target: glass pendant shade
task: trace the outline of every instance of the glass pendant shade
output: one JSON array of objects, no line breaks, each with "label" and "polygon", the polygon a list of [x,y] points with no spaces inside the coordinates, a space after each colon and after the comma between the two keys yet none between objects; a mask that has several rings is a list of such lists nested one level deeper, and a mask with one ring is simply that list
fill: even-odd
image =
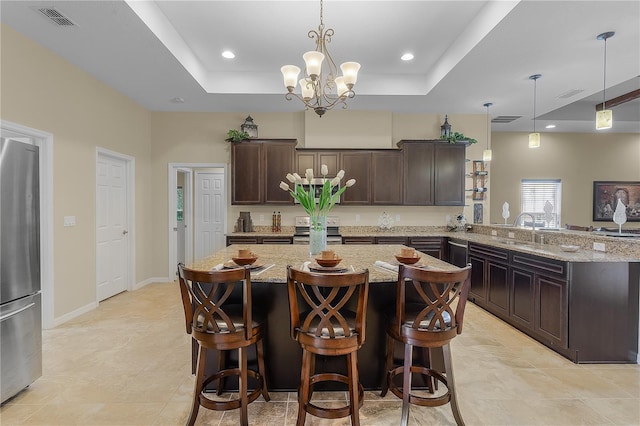
[{"label": "glass pendant shade", "polygon": [[301,88],[302,96],[305,100],[310,100],[314,95],[314,90],[313,85],[310,79],[301,79],[299,82]]},{"label": "glass pendant shade", "polygon": [[341,63],[340,67],[342,71],[345,85],[348,87],[350,86],[353,87],[357,81],[357,75],[359,70],[361,66],[358,62],[346,62],[342,64]]},{"label": "glass pendant shade", "polygon": [[322,64],[325,58],[324,54],[318,51],[309,51],[302,55],[305,62],[307,74],[313,79],[321,74]]},{"label": "glass pendant shade", "polygon": [[613,119],[612,114],[612,110],[602,110],[596,112],[596,129],[599,130],[609,129],[612,128]]},{"label": "glass pendant shade", "polygon": [[344,82],[345,78],[341,76],[342,77],[337,77],[335,80],[336,88],[336,92],[338,96],[342,97],[346,95],[346,94],[349,90],[347,86]]},{"label": "glass pendant shade", "polygon": [[483,160],[484,162],[488,162],[492,160],[492,151],[491,149],[487,149],[483,151]]},{"label": "glass pendant shade", "polygon": [[283,75],[284,80],[284,84],[287,89],[291,88],[295,88],[300,70],[300,68],[294,65],[286,65],[280,68]]},{"label": "glass pendant shade", "polygon": [[528,144],[529,148],[536,148],[540,147],[540,133],[530,133],[529,136],[529,140]]}]

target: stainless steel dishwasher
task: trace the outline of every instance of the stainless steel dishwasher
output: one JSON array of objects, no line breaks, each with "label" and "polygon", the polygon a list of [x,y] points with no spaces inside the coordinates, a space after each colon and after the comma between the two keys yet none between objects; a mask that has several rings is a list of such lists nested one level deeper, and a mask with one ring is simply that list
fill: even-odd
[{"label": "stainless steel dishwasher", "polygon": [[448,241],[448,262],[456,266],[461,267],[465,267],[468,262],[468,248],[467,241],[459,239],[453,238],[449,238]]}]

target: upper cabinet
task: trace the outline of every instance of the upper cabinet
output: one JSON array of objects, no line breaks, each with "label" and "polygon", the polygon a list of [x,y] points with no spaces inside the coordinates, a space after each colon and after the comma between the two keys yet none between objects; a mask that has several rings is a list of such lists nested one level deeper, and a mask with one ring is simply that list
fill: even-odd
[{"label": "upper cabinet", "polygon": [[279,188],[279,182],[285,180],[286,174],[294,171],[295,146],[298,142],[294,139],[256,139],[232,144],[231,160],[232,170],[232,204],[240,205],[247,204],[293,204],[293,200],[288,193]]},{"label": "upper cabinet", "polygon": [[322,165],[326,165],[328,169],[327,177],[335,177],[340,169],[339,168],[339,152],[335,151],[315,150],[308,150],[303,149],[299,150],[296,150],[296,170],[299,175],[303,177],[305,176],[306,169],[312,168],[316,177],[320,177],[321,167]]},{"label": "upper cabinet", "polygon": [[341,184],[343,185],[350,179],[356,179],[356,184],[343,192],[340,199],[340,203],[344,205],[367,205],[371,204],[371,181],[370,177],[371,169],[371,152],[364,150],[353,150],[341,153],[340,160],[341,169],[345,170],[345,175]]},{"label": "upper cabinet", "polygon": [[389,150],[385,151],[376,151],[372,152],[371,163],[371,189],[372,195],[371,204],[378,205],[399,205],[403,204],[403,169],[404,169],[402,152],[398,150]]},{"label": "upper cabinet", "polygon": [[462,143],[451,144],[438,140],[404,140],[397,143],[403,150],[404,178],[404,205],[444,205],[463,206],[465,201],[464,187],[465,169],[465,154],[466,144]]}]

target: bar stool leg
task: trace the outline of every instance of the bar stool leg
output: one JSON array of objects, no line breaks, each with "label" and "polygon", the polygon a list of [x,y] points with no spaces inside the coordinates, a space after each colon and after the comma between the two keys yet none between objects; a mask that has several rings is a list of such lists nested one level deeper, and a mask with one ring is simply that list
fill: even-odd
[{"label": "bar stool leg", "polygon": [[401,426],[408,426],[409,408],[410,404],[409,400],[411,391],[411,371],[412,359],[413,345],[409,344],[405,344],[404,364],[403,371],[403,402],[402,409]]},{"label": "bar stool leg", "polygon": [[248,414],[247,410],[248,404],[248,394],[247,371],[247,349],[242,347],[238,349],[239,353],[239,361],[240,375],[239,379],[240,415],[240,423],[244,426],[248,426]]},{"label": "bar stool leg", "polygon": [[386,340],[386,351],[387,349],[383,381],[382,383],[381,396],[382,397],[386,396],[389,388],[389,373],[393,365],[393,359],[394,341],[387,333]]},{"label": "bar stool leg", "polygon": [[360,426],[359,417],[359,392],[358,388],[359,380],[357,362],[357,355],[355,352],[347,353],[349,385],[349,400],[351,416],[351,422],[353,426]]},{"label": "bar stool leg", "polygon": [[450,402],[455,421],[458,426],[464,426],[464,422],[460,413],[457,401],[457,397],[456,392],[454,376],[450,348],[450,344],[448,343],[442,347],[444,359],[446,379],[447,379],[447,387],[451,397]]},{"label": "bar stool leg", "polygon": [[309,394],[310,380],[309,381],[310,375],[314,372],[310,371],[313,354],[303,348],[303,356],[301,370],[301,376],[300,387],[298,391],[298,415],[296,425],[299,426],[304,426],[306,415],[306,405],[310,398]]},{"label": "bar stool leg", "polygon": [[[221,350],[219,351],[218,352],[218,367],[217,371],[219,372],[225,369],[226,365],[226,352],[222,350]],[[224,377],[221,377],[218,381],[216,392],[218,396],[222,395],[224,387]]]},{"label": "bar stool leg", "polygon": [[194,387],[194,397],[191,410],[187,424],[189,426],[193,426],[195,422],[199,410],[200,404],[200,393],[201,395],[204,379],[205,366],[206,352],[206,348],[202,346],[199,346],[197,361],[196,374],[196,379]]},{"label": "bar stool leg", "polygon": [[268,392],[266,376],[265,370],[264,356],[264,352],[263,341],[259,340],[256,344],[256,350],[258,361],[258,366],[259,372],[262,377],[262,395],[266,402],[270,401],[270,397]]}]

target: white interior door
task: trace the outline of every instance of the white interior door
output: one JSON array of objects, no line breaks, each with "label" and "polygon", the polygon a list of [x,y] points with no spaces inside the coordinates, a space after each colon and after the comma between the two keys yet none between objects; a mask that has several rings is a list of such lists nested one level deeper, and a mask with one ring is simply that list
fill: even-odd
[{"label": "white interior door", "polygon": [[207,172],[196,171],[195,176],[195,204],[194,208],[195,260],[201,259],[225,247],[225,241],[224,218],[226,206],[224,190],[225,186],[225,179],[224,170],[219,171]]},{"label": "white interior door", "polygon": [[129,234],[127,220],[127,172],[126,161],[122,159],[105,155],[99,153],[97,158],[96,187],[96,278],[98,302],[128,289],[127,288],[129,246],[128,242]]}]

